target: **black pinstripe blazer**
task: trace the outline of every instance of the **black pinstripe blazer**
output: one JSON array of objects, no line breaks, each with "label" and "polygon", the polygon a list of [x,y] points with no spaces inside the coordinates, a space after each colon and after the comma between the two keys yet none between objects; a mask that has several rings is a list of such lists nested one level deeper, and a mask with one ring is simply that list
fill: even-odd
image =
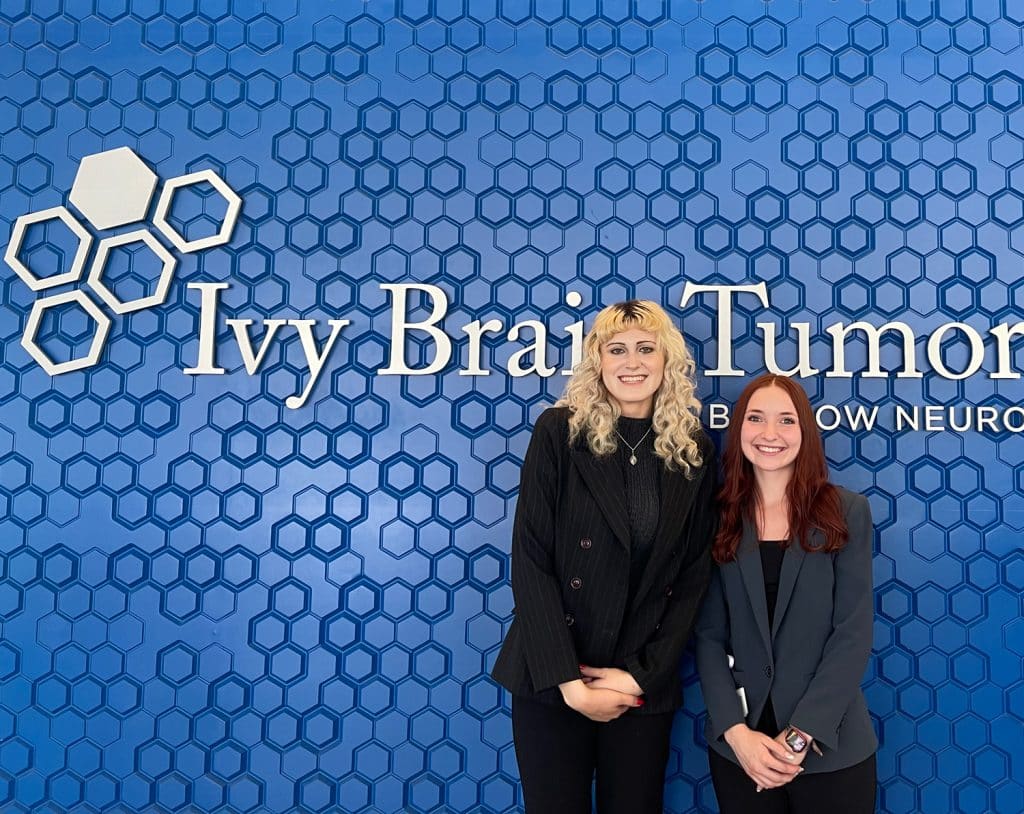
[{"label": "black pinstripe blazer", "polygon": [[629,714],[668,712],[682,704],[678,665],[710,576],[710,544],[718,517],[712,506],[715,485],[715,450],[704,433],[700,436],[703,465],[689,481],[680,473],[662,468],[660,521],[649,560],[635,595],[629,600],[630,531],[624,482],[618,456],[595,457],[583,442],[570,447],[568,440],[568,408],[551,408],[538,418],[523,465],[512,542],[512,585],[515,604],[514,617],[493,670],[493,677],[512,693],[555,702],[561,698],[556,685],[579,677],[579,664],[628,669],[645,693],[645,705]]}]

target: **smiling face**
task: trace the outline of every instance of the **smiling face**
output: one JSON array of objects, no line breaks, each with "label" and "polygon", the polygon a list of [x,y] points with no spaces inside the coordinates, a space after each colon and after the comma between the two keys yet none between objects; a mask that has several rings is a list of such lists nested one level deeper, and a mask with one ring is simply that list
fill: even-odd
[{"label": "smiling face", "polygon": [[790,396],[780,387],[768,386],[757,390],[751,395],[743,420],[741,431],[741,448],[744,456],[754,467],[755,474],[780,473],[791,476],[801,445],[802,435],[796,409]]},{"label": "smiling face", "polygon": [[665,362],[664,354],[658,347],[655,334],[639,329],[631,329],[613,335],[601,348],[601,372],[602,380],[611,398],[619,405],[622,415],[633,418],[646,418],[652,414],[654,397],[662,382]]}]

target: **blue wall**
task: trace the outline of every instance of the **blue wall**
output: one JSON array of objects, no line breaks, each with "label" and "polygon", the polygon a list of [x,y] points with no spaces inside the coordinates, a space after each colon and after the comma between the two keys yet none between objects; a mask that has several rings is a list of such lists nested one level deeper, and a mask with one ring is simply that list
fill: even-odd
[{"label": "blue wall", "polygon": [[[808,323],[815,374],[804,380],[816,404],[880,409],[871,431],[841,425],[826,435],[835,480],[869,495],[877,522],[875,651],[865,685],[880,733],[881,809],[889,813],[1022,811],[1024,437],[1020,435],[1021,343],[1001,362],[990,328],[1022,319],[1024,233],[1023,14],[1011,0],[775,2],[448,2],[219,3],[69,2],[0,3],[0,227],[8,262],[0,281],[0,800],[2,811],[514,811],[519,799],[506,699],[487,677],[511,609],[507,556],[519,465],[535,416],[561,393],[565,376],[508,375],[506,365],[535,335],[487,334],[480,357],[490,376],[459,376],[471,357],[460,327],[474,320],[538,321],[550,329],[549,365],[570,365],[570,325],[627,296],[660,300],[680,319],[704,371],[719,364],[717,299],[695,294],[682,306],[684,286],[765,283],[770,305],[737,294],[731,336],[737,369],[763,370],[762,321],[780,329],[780,365],[795,365],[795,323]],[[410,368],[428,365],[437,347],[424,331],[396,341],[391,283],[430,283],[445,292],[453,358],[437,375],[377,375],[404,347]],[[670,811],[715,810],[699,733],[702,704],[688,660],[689,700],[677,722],[667,788]],[[850,377],[827,377],[833,358],[828,326],[860,320],[877,327],[895,319],[913,331],[920,378],[894,376],[905,364],[896,333],[882,340],[882,377],[866,377],[869,345],[857,334],[845,346]],[[947,322],[966,323],[984,340],[980,369],[960,380],[940,375],[926,353],[930,335]],[[964,432],[896,426],[897,409],[986,406],[1007,423]],[[347,320],[307,401],[287,406],[309,381],[302,329],[324,344],[330,319]],[[257,373],[249,375],[228,319],[252,319],[251,342],[276,329]],[[970,363],[969,333],[960,327],[934,341],[953,374]],[[731,404],[743,378],[706,375],[700,391],[707,404]],[[215,316],[195,284],[225,283]],[[430,317],[431,297],[412,295],[410,321]],[[263,319],[318,321],[267,328]]]}]

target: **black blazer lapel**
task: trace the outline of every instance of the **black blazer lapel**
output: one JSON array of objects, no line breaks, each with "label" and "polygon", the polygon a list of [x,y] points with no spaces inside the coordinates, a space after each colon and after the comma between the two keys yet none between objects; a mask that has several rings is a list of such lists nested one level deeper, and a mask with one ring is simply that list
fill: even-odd
[{"label": "black blazer lapel", "polygon": [[[658,527],[651,552],[632,603],[632,607],[636,607],[643,599],[662,573],[666,556],[672,556],[673,549],[672,540],[677,539],[691,509],[703,478],[708,476],[707,467],[703,467],[692,480],[688,480],[678,471],[669,470],[662,465],[660,477],[660,514]],[[686,553],[679,550],[678,555],[685,557]]]},{"label": "black blazer lapel", "polygon": [[[737,563],[757,624],[761,636],[767,652],[772,654],[771,638],[769,630],[763,569],[755,530],[749,523],[745,523],[743,535],[736,554]],[[777,609],[775,619],[779,618]]]},{"label": "black blazer lapel", "polygon": [[625,487],[618,456],[612,455],[597,457],[584,447],[574,447],[571,452],[571,457],[581,477],[597,503],[609,526],[621,544],[629,551],[631,538],[626,501]]},{"label": "black blazer lapel", "polygon": [[781,567],[780,578],[771,634],[773,642],[792,596],[795,584],[806,555],[804,548],[799,543],[794,541],[786,548]]}]

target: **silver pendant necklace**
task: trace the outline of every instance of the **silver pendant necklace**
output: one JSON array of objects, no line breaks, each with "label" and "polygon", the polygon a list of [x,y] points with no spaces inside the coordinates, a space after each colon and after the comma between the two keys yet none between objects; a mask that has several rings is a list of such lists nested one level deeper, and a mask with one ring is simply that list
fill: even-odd
[{"label": "silver pendant necklace", "polygon": [[630,445],[617,429],[616,434],[625,445],[629,448],[631,453],[628,460],[631,465],[635,466],[637,462],[636,451],[650,433],[653,428],[653,425],[647,429],[647,430],[635,445]]}]

